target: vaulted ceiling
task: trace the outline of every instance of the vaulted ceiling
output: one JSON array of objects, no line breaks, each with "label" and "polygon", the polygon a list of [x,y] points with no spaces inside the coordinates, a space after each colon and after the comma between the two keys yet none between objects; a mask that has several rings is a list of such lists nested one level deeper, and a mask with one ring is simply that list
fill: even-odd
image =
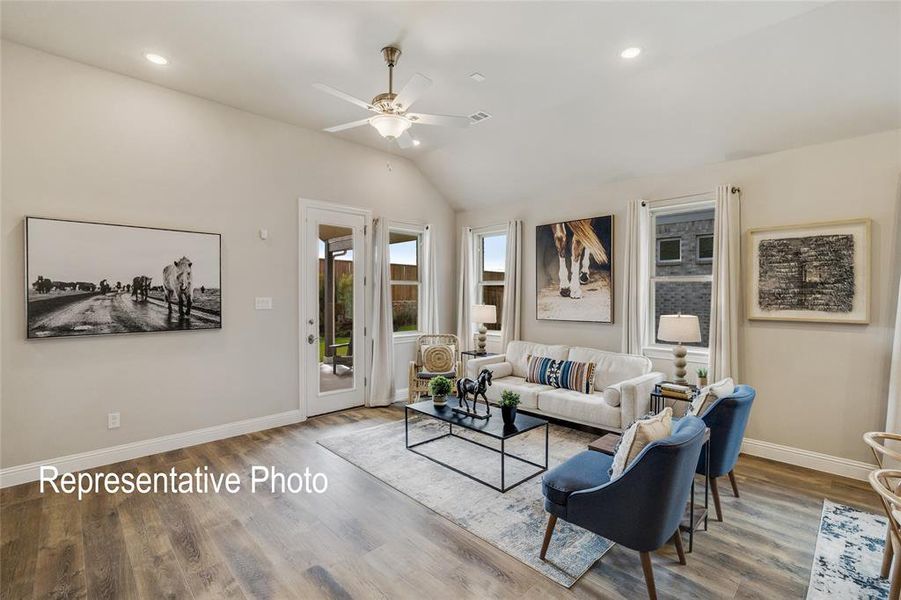
[{"label": "vaulted ceiling", "polygon": [[[155,2],[2,2],[2,37],[33,47],[314,130],[367,116],[366,112],[313,89],[312,84],[321,81],[366,100],[388,88],[380,48],[392,43],[404,51],[395,74],[400,85],[418,71],[435,81],[414,107],[416,111],[465,115],[485,110],[492,118],[463,130],[414,126],[420,147],[401,151],[367,126],[342,132],[340,137],[411,158],[457,208],[545,196],[565,182],[597,183],[753,155],[901,127],[901,4],[894,2],[522,2],[461,3]],[[142,57],[154,51],[171,59],[166,67],[153,66]],[[636,60],[621,59],[620,50],[633,45],[644,49]],[[487,77],[481,84],[468,76],[475,71]]]}]

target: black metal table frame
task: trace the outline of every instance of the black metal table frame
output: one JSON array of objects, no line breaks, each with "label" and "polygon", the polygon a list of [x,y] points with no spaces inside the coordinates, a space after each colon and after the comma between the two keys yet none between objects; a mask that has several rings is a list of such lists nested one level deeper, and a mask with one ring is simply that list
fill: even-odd
[{"label": "black metal table frame", "polygon": [[[409,441],[409,407],[405,405],[405,445],[407,449],[416,454],[499,492],[504,493],[548,470],[549,430],[549,422],[544,422],[545,434],[545,456],[544,465],[539,464],[505,451],[505,438],[492,438],[500,440],[501,446],[500,450],[486,444],[456,434],[453,430],[453,423],[432,417],[436,421],[448,423],[449,427],[449,432],[411,445]],[[497,487],[491,483],[459,469],[451,465],[419,451],[414,448],[448,437],[454,437],[482,447],[488,449],[501,455],[501,486]],[[508,457],[526,464],[540,468],[536,472],[508,486],[505,482],[505,460]],[[478,434],[492,436],[464,426],[463,429]],[[413,411],[424,417],[430,417],[430,415]],[[533,428],[519,433],[525,433],[537,428]]]},{"label": "black metal table frame", "polygon": [[[702,452],[705,452],[705,465],[704,508],[704,531],[708,531],[709,504],[708,506],[709,496],[709,473],[710,441],[708,438],[704,443]],[[693,537],[696,526],[694,513],[695,503],[695,482],[696,478],[693,475],[692,479],[689,503],[689,525],[688,529],[689,537],[689,545],[688,552],[691,553],[693,549]]]}]

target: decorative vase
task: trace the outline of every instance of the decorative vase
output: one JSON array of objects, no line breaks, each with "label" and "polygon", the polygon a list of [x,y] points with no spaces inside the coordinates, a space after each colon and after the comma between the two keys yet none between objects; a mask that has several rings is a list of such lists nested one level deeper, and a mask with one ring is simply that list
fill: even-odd
[{"label": "decorative vase", "polygon": [[705,387],[707,384],[707,377],[698,377],[698,387]]},{"label": "decorative vase", "polygon": [[436,395],[432,397],[433,401],[434,406],[445,406],[446,404],[446,396],[444,395]]},{"label": "decorative vase", "polygon": [[502,406],[501,409],[503,422],[507,425],[513,425],[515,422],[517,412],[517,408],[514,406]]}]

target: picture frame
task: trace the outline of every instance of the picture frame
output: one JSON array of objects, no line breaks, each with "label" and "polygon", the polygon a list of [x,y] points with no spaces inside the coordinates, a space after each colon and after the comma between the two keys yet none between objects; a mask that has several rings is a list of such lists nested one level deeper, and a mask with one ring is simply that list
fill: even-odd
[{"label": "picture frame", "polygon": [[866,218],[755,228],[746,231],[746,265],[748,276],[746,288],[746,303],[747,319],[757,321],[777,321],[864,324],[870,322],[871,252],[871,220]]},{"label": "picture frame", "polygon": [[[615,234],[614,214],[536,225],[536,289],[536,320],[584,322],[614,324],[615,304],[614,273],[615,265],[614,254]],[[585,238],[585,248],[599,244],[603,251],[585,252],[581,264],[577,265],[576,272],[577,278],[573,279],[572,259],[573,237]],[[562,248],[565,259],[560,259],[554,229],[561,226],[566,238]],[[606,255],[606,262],[595,257],[595,253]],[[574,236],[573,223],[579,231],[579,236]],[[566,275],[562,284],[560,277],[565,269]],[[583,262],[588,255],[588,263]]]},{"label": "picture frame", "polygon": [[28,216],[24,219],[25,328],[26,340],[173,331],[222,329],[222,266],[221,235],[217,233],[81,220]]}]

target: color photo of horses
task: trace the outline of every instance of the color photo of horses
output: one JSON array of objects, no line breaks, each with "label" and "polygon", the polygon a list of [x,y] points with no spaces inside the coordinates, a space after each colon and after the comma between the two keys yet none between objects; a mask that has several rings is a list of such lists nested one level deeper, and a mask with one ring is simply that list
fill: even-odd
[{"label": "color photo of horses", "polygon": [[26,304],[27,338],[40,338],[221,328],[220,257],[220,234],[28,217],[26,221]]},{"label": "color photo of horses", "polygon": [[613,323],[613,215],[536,226],[536,305],[537,319]]}]

